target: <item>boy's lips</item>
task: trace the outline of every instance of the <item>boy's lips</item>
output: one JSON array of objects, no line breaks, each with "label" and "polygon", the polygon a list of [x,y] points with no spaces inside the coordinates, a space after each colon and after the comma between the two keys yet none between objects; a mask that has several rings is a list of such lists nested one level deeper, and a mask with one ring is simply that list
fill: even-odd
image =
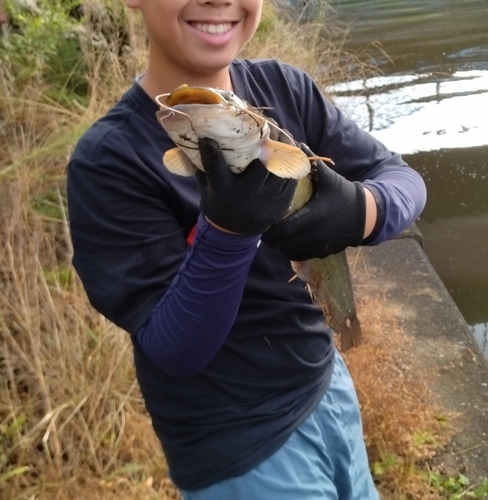
[{"label": "boy's lips", "polygon": [[199,38],[206,43],[216,46],[222,45],[228,42],[232,38],[234,30],[239,23],[238,21],[222,21],[218,22],[198,21],[187,21],[188,25]]}]

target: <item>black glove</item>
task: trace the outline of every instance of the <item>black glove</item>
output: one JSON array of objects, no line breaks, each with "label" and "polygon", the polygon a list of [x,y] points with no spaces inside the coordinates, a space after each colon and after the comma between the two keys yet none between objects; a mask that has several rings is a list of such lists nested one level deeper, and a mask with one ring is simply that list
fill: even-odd
[{"label": "black glove", "polygon": [[[270,228],[262,237],[262,241],[269,246],[280,251],[290,260],[301,261],[313,258],[323,258],[331,254],[340,252],[349,246],[358,246],[363,240],[366,218],[366,200],[363,186],[358,182],[351,182],[335,172],[320,160],[312,160],[312,179],[314,186],[314,192],[310,200],[301,209]],[[300,144],[301,149],[309,156],[315,156],[306,145]]]},{"label": "black glove", "polygon": [[199,143],[200,152],[205,173],[200,171],[196,173],[201,197],[200,207],[203,214],[212,222],[223,228],[235,233],[247,235],[260,234],[267,230],[271,225],[278,222],[288,215],[297,184],[297,180],[278,177],[268,171],[259,160],[253,160],[242,173],[238,174],[233,173],[228,166],[216,141],[208,138],[202,138]]}]

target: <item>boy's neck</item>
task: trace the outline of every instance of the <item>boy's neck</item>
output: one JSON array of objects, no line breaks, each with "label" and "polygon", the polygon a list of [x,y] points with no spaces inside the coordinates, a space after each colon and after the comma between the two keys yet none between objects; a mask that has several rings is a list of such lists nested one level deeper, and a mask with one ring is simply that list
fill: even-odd
[{"label": "boy's neck", "polygon": [[148,95],[153,98],[164,93],[169,93],[179,86],[185,84],[193,86],[199,86],[212,87],[227,90],[233,90],[229,67],[223,68],[217,72],[209,73],[195,73],[189,72],[185,75],[180,72],[173,72],[167,68],[162,70],[156,65],[149,64],[146,72],[142,77],[139,83]]}]

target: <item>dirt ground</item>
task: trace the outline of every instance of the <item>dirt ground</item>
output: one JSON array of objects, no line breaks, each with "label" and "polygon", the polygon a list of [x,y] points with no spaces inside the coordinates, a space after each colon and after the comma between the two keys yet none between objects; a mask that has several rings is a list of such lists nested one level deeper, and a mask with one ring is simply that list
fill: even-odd
[{"label": "dirt ground", "polygon": [[429,378],[429,385],[433,395],[448,414],[456,415],[453,421],[457,432],[445,451],[433,460],[448,473],[465,473],[473,482],[488,476],[488,361],[478,347],[470,329],[421,247],[421,236],[415,226],[399,238],[372,248],[361,248],[350,252],[349,256],[356,296],[360,300],[363,293],[370,299],[376,297],[384,304],[384,314],[398,321],[409,338],[408,347],[433,376]]}]

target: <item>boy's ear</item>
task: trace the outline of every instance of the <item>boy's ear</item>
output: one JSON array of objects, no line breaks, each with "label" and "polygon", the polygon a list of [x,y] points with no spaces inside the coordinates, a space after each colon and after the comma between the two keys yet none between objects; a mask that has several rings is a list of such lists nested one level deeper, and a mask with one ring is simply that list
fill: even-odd
[{"label": "boy's ear", "polygon": [[132,9],[136,9],[140,7],[140,1],[138,0],[125,0],[125,3],[128,8]]}]

